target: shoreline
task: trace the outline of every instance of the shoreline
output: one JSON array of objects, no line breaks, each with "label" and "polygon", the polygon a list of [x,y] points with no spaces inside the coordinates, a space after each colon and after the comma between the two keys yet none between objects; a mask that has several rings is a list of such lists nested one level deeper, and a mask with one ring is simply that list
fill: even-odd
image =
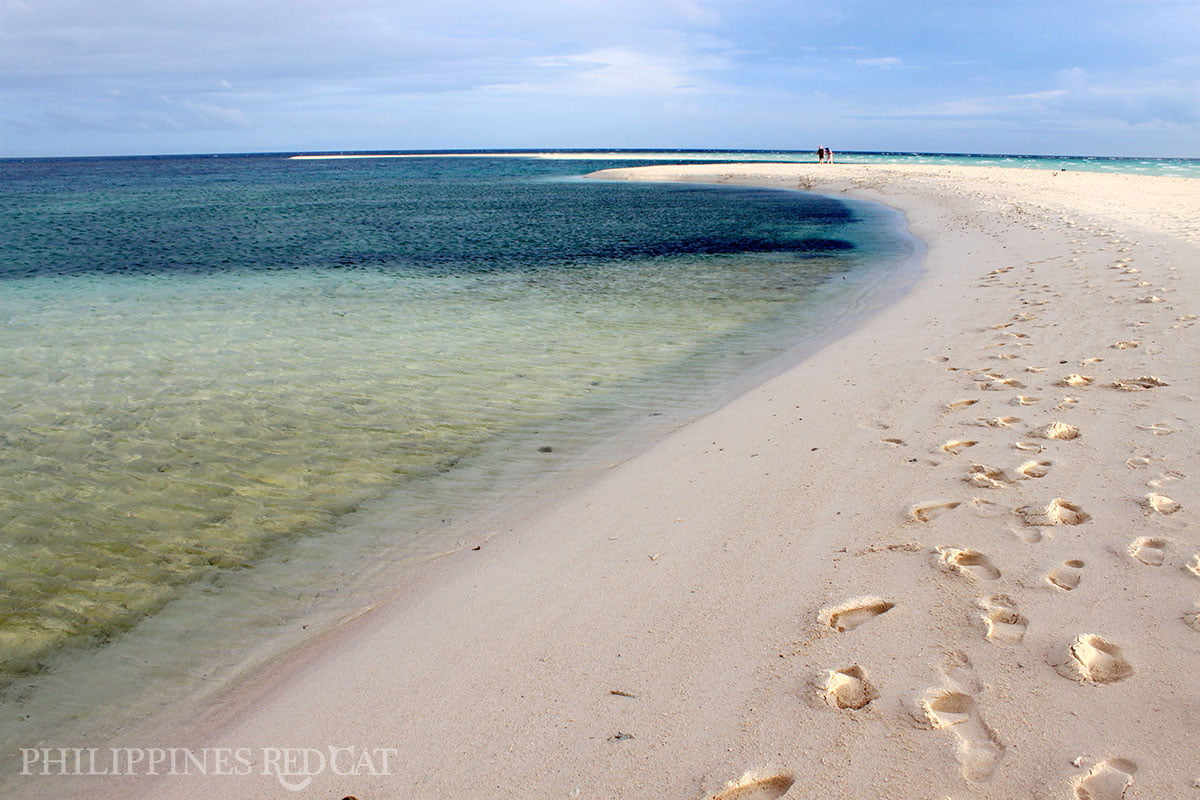
[{"label": "shoreline", "polygon": [[[392,599],[240,685],[178,738],[213,747],[396,747],[404,767],[391,776],[317,774],[304,796],[598,796],[700,798],[750,771],[762,777],[761,798],[811,791],[869,797],[1069,796],[1071,781],[1132,780],[1132,796],[1171,796],[1191,785],[1187,717],[1200,703],[1185,679],[1198,668],[1186,616],[1198,585],[1188,566],[1200,543],[1184,526],[1198,499],[1192,409],[1195,275],[1197,200],[1170,178],[981,168],[734,164],[607,170],[598,177],[738,183],[849,194],[900,208],[927,249],[924,276],[908,295],[831,345],[580,488],[508,523],[481,551],[464,550],[437,560]],[[245,797],[278,796],[275,776],[91,780],[63,790],[103,796],[205,797],[215,789]],[[845,632],[820,620],[845,601],[877,597],[842,616]],[[1076,438],[1039,438],[1031,433],[1057,421],[1079,429]],[[1132,392],[1110,387],[1153,375],[1165,382]],[[1092,385],[1059,387],[1072,373],[1093,376]],[[1038,511],[1059,497],[1055,520]],[[1097,671],[1071,679],[1074,662]]]}]

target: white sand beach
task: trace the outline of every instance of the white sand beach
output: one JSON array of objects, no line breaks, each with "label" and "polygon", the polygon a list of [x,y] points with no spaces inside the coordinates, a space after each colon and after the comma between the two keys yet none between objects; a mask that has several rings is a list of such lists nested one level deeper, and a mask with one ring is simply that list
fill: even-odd
[{"label": "white sand beach", "polygon": [[[1200,793],[1200,618],[1200,442],[1200,337],[1200,182],[1175,178],[971,167],[786,164],[719,164],[605,170],[605,179],[693,181],[796,188],[876,200],[903,210],[927,248],[925,276],[906,297],[818,353],[563,497],[551,498],[498,528],[473,531],[472,546],[419,568],[392,599],[229,689],[186,726],[141,739],[143,746],[245,749],[251,756],[246,775],[47,779],[27,784],[32,796],[184,798],[678,798],[889,798],[1186,798]],[[386,775],[323,769],[293,795],[263,761],[264,747],[394,749]]]}]

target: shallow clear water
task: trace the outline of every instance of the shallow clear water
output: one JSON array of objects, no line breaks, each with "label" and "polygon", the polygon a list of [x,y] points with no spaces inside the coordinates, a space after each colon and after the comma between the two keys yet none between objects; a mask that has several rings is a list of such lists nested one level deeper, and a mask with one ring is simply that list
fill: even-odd
[{"label": "shallow clear water", "polygon": [[[572,177],[603,165],[519,159],[304,162],[259,158],[0,163],[0,398],[7,412],[0,421],[0,683],[41,671],[56,650],[110,641],[185,598],[190,616],[164,632],[160,647],[223,607],[221,596],[249,598],[256,611],[294,600],[298,587],[319,583],[331,592],[352,575],[366,540],[352,533],[372,511],[371,552],[435,552],[448,546],[429,523],[485,496],[505,496],[636,418],[715,395],[740,373],[871,304],[912,249],[892,213],[794,192],[583,181]],[[298,547],[310,554],[278,567]]]}]

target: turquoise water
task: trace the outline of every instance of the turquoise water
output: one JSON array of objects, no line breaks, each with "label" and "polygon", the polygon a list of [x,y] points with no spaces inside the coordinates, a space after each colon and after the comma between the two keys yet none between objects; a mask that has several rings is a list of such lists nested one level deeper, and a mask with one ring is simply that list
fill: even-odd
[{"label": "turquoise water", "polygon": [[1011,155],[947,155],[908,153],[848,153],[838,156],[836,160],[848,163],[896,163],[977,166],[989,166],[1128,174],[1158,175],[1191,178],[1200,178],[1200,159],[1033,156]]},{"label": "turquoise water", "polygon": [[[305,162],[259,157],[0,162],[0,397],[7,411],[0,422],[0,681],[21,704],[53,684],[63,658],[96,662],[95,646],[119,645],[138,629],[143,668],[194,680],[214,651],[243,653],[272,625],[352,585],[369,563],[435,553],[453,546],[451,520],[573,470],[573,456],[641,425],[676,424],[728,391],[745,371],[876,306],[902,282],[898,268],[915,250],[891,211],[793,192],[585,181],[577,177],[608,163],[485,158]],[[71,707],[75,719],[99,713],[93,690]]]},{"label": "turquoise water", "polygon": [[[983,154],[941,154],[902,152],[838,152],[835,160],[840,163],[873,164],[916,164],[1002,167],[1171,176],[1200,179],[1200,158],[1157,158],[1090,156],[1007,155]],[[775,162],[816,162],[814,151],[723,151],[715,150],[695,151],[679,150],[611,151],[600,153],[589,151],[558,150],[554,151],[525,151],[526,156],[569,159],[602,157],[613,160],[664,161]]]}]

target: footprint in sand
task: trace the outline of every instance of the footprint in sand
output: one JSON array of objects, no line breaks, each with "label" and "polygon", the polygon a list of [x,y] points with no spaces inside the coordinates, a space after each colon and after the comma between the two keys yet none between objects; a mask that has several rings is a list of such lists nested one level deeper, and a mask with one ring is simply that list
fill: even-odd
[{"label": "footprint in sand", "polygon": [[1017,395],[1011,402],[1015,405],[1026,406],[1035,404],[1040,401],[1040,397],[1023,395]]},{"label": "footprint in sand", "polygon": [[973,440],[950,440],[941,445],[941,450],[951,454],[957,454],[968,448],[969,448],[979,443]]},{"label": "footprint in sand", "polygon": [[1079,585],[1082,577],[1082,570],[1085,565],[1083,561],[1078,559],[1069,559],[1051,570],[1046,576],[1047,581],[1061,589],[1071,591]]},{"label": "footprint in sand", "polygon": [[821,691],[827,703],[836,708],[854,710],[862,709],[879,696],[878,692],[868,679],[864,670],[856,664],[842,669],[826,671],[820,683]]},{"label": "footprint in sand", "polygon": [[1000,391],[1006,388],[1023,389],[1026,385],[1015,379],[1007,379],[1000,375],[983,375],[984,381],[977,382],[976,387],[982,391]]},{"label": "footprint in sand", "polygon": [[993,418],[976,418],[976,421],[979,425],[994,428],[1008,428],[1021,421],[1019,418],[1008,416],[1002,416]]},{"label": "footprint in sand", "polygon": [[1185,566],[1187,570],[1200,579],[1200,553],[1195,553],[1186,564]]},{"label": "footprint in sand", "polygon": [[1030,431],[1028,435],[1038,438],[1053,440],[1073,440],[1080,437],[1080,432],[1077,427],[1060,421],[1056,421]]},{"label": "footprint in sand", "polygon": [[1007,595],[995,595],[988,598],[981,604],[985,611],[983,618],[986,630],[985,637],[988,641],[1004,644],[1012,644],[1022,642],[1030,621],[1026,617],[1016,611],[1016,601]]},{"label": "footprint in sand", "polygon": [[903,446],[907,444],[904,440],[897,438],[889,437],[880,439],[880,442],[896,446]]},{"label": "footprint in sand", "polygon": [[1066,410],[1071,408],[1079,403],[1079,399],[1074,397],[1066,396],[1059,403],[1054,406],[1054,409],[1059,411]]},{"label": "footprint in sand", "polygon": [[1147,486],[1156,489],[1162,489],[1185,478],[1186,474],[1173,470],[1166,470],[1155,478],[1147,482]]},{"label": "footprint in sand", "polygon": [[978,678],[971,661],[963,650],[947,652],[940,667],[941,673],[946,677],[949,684],[948,688],[973,695],[980,693],[984,688]]},{"label": "footprint in sand", "polygon": [[933,690],[920,703],[930,727],[936,729],[951,729],[958,741],[956,756],[961,764],[963,777],[972,782],[985,782],[992,776],[1003,757],[1003,748],[992,731],[984,722],[974,698],[967,693],[947,690]]},{"label": "footprint in sand", "polygon": [[846,632],[854,629],[876,617],[885,613],[895,607],[894,603],[878,597],[859,597],[847,601],[836,606],[827,607],[820,612],[820,621],[839,632]]},{"label": "footprint in sand", "polygon": [[1158,493],[1149,493],[1143,498],[1142,503],[1147,509],[1162,515],[1170,515],[1176,513],[1182,508],[1181,504],[1169,497]]},{"label": "footprint in sand", "polygon": [[1146,468],[1150,465],[1151,461],[1150,457],[1146,456],[1136,456],[1128,459],[1125,463],[1128,468],[1133,469],[1142,469]]},{"label": "footprint in sand", "polygon": [[1000,577],[1001,573],[999,569],[995,567],[990,558],[984,554],[974,550],[945,546],[940,546],[935,548],[938,558],[939,566],[946,570],[958,573],[975,580],[987,581],[994,580]]},{"label": "footprint in sand", "polygon": [[980,516],[989,517],[1001,516],[1006,514],[1004,507],[999,504],[983,498],[977,497],[973,497],[969,502],[969,507]]},{"label": "footprint in sand", "polygon": [[976,404],[979,400],[975,399],[962,399],[947,404],[947,409],[952,410],[956,410]]},{"label": "footprint in sand", "polygon": [[1200,632],[1200,611],[1195,610],[1190,612],[1185,613],[1182,618],[1183,622],[1194,631]]},{"label": "footprint in sand", "polygon": [[1092,767],[1086,775],[1076,779],[1072,783],[1075,800],[1122,800],[1126,792],[1134,783],[1133,777],[1137,770],[1136,764],[1130,760],[1114,758],[1099,762]]},{"label": "footprint in sand", "polygon": [[1127,551],[1130,556],[1141,563],[1151,566],[1161,566],[1165,559],[1166,542],[1163,540],[1142,536],[1135,539],[1129,546]]},{"label": "footprint in sand", "polygon": [[956,501],[949,501],[943,502],[931,501],[916,504],[910,507],[907,513],[909,520],[922,523],[928,522],[934,519],[943,513],[958,507],[960,503]]},{"label": "footprint in sand", "polygon": [[1124,391],[1138,391],[1147,390],[1170,385],[1155,376],[1141,376],[1136,378],[1132,378],[1122,379],[1115,381],[1111,384],[1112,388]]},{"label": "footprint in sand", "polygon": [[1016,509],[1016,513],[1021,516],[1026,526],[1079,525],[1088,521],[1092,518],[1078,506],[1061,498],[1055,498],[1046,506],[1042,508],[1027,506]]},{"label": "footprint in sand", "polygon": [[1127,678],[1134,674],[1134,668],[1124,657],[1120,647],[1095,634],[1083,634],[1076,637],[1067,648],[1064,656],[1052,659],[1052,665],[1059,674],[1066,678],[1077,681],[1099,684],[1108,684],[1117,682]]},{"label": "footprint in sand", "polygon": [[1090,385],[1095,381],[1093,377],[1076,374],[1071,374],[1060,380],[1057,385],[1073,387],[1082,387]]},{"label": "footprint in sand", "polygon": [[1126,341],[1119,341],[1110,346],[1113,349],[1130,349],[1137,348],[1141,345],[1139,341],[1131,340]]},{"label": "footprint in sand", "polygon": [[1000,489],[1010,484],[1011,480],[1002,468],[981,464],[972,464],[963,480],[978,488]]},{"label": "footprint in sand", "polygon": [[1037,544],[1044,538],[1042,532],[1037,528],[1021,526],[1009,525],[1008,532],[1022,540],[1028,544]]},{"label": "footprint in sand", "polygon": [[1038,479],[1045,477],[1048,473],[1053,462],[1042,460],[1031,460],[1026,462],[1017,468],[1017,472],[1027,478]]},{"label": "footprint in sand", "polygon": [[1012,447],[1019,450],[1037,453],[1042,452],[1045,448],[1040,444],[1036,442],[1020,441],[1012,443]]},{"label": "footprint in sand", "polygon": [[766,775],[755,772],[747,772],[741,777],[727,783],[723,789],[709,796],[708,800],[776,800],[788,792],[794,782],[793,776],[785,773]]}]

